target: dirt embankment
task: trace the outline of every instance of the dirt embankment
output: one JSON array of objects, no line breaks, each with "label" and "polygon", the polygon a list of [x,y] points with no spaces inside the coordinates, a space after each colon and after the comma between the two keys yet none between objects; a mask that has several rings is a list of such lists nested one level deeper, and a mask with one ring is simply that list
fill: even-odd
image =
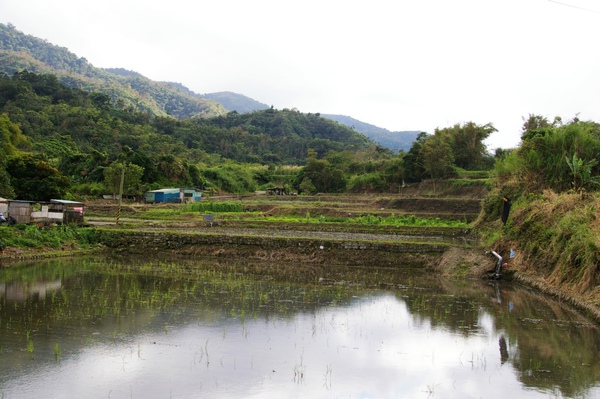
[{"label": "dirt embankment", "polygon": [[491,278],[495,270],[496,260],[492,255],[486,254],[484,250],[479,248],[461,248],[455,247],[449,249],[443,253],[433,267],[436,272],[441,276],[452,278],[462,278],[466,277],[483,278]]}]

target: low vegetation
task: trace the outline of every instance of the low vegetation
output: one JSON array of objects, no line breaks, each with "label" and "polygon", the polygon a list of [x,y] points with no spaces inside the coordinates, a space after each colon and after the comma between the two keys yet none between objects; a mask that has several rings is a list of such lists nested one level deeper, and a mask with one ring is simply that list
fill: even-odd
[{"label": "low vegetation", "polygon": [[310,213],[307,213],[305,217],[293,216],[272,216],[268,217],[260,216],[247,218],[246,216],[245,220],[263,220],[276,222],[293,223],[306,223],[321,224],[325,223],[334,224],[342,224],[350,226],[377,226],[400,227],[408,226],[429,227],[447,227],[466,228],[469,224],[463,221],[445,220],[438,217],[428,218],[415,217],[414,215],[400,216],[393,215],[385,217],[372,215],[368,215],[355,217],[335,217],[319,215],[311,217]]},{"label": "low vegetation", "polygon": [[223,202],[218,202],[208,201],[206,202],[197,202],[185,205],[181,207],[181,212],[185,213],[190,212],[199,213],[228,213],[243,212],[244,210],[243,204],[239,203]]},{"label": "low vegetation", "polygon": [[12,226],[0,225],[0,247],[5,255],[9,255],[21,254],[23,250],[28,250],[32,251],[39,250],[49,250],[82,249],[89,248],[96,243],[94,230],[89,228],[81,228],[75,225],[55,225],[40,227],[37,225],[28,225],[19,223]]}]

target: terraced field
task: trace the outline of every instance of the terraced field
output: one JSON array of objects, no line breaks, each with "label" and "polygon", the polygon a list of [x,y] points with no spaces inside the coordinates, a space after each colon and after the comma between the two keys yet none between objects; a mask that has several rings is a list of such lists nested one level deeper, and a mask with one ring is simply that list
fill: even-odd
[{"label": "terraced field", "polygon": [[123,205],[120,214],[119,225],[116,224],[117,205],[113,203],[89,203],[86,210],[88,223],[107,228],[124,228],[141,232],[200,234],[207,236],[238,237],[261,237],[265,239],[310,240],[317,242],[343,242],[429,245],[437,253],[447,246],[463,246],[473,244],[469,237],[471,223],[480,214],[482,190],[464,190],[460,193],[447,193],[442,197],[415,192],[391,195],[341,195],[285,196],[252,195],[215,197],[203,199],[202,203],[222,204],[213,208],[234,209],[234,211],[216,212],[191,211],[185,204],[152,204],[130,203]]}]

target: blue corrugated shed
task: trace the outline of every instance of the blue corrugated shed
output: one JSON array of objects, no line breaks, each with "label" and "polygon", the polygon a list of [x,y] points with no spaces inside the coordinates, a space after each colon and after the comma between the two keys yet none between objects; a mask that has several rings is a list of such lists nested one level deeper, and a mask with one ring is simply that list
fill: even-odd
[{"label": "blue corrugated shed", "polygon": [[176,203],[192,201],[197,201],[201,200],[202,194],[199,190],[192,188],[169,188],[167,189],[162,189],[149,191],[145,193],[145,202],[149,203],[168,202],[174,202]]}]

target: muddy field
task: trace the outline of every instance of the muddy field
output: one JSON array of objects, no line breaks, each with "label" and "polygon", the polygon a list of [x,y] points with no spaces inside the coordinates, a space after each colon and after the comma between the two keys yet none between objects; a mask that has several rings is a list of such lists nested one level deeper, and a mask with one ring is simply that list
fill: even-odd
[{"label": "muddy field", "polygon": [[[244,195],[240,196],[222,196],[202,199],[205,201],[241,203],[247,213],[262,213],[265,217],[274,216],[299,216],[356,217],[370,215],[386,217],[391,215],[404,216],[412,215],[422,218],[437,218],[449,220],[458,220],[470,222],[476,219],[481,209],[481,202],[485,192],[480,187],[473,190],[462,189],[454,191],[445,195],[428,195],[415,191],[410,194],[390,194],[291,196]],[[143,218],[143,214],[148,210],[165,209],[179,209],[181,204],[147,204],[140,202],[127,202],[122,203],[121,217]],[[118,207],[116,201],[102,200],[86,202],[86,210],[89,215],[96,216],[109,216],[116,215]]]}]

